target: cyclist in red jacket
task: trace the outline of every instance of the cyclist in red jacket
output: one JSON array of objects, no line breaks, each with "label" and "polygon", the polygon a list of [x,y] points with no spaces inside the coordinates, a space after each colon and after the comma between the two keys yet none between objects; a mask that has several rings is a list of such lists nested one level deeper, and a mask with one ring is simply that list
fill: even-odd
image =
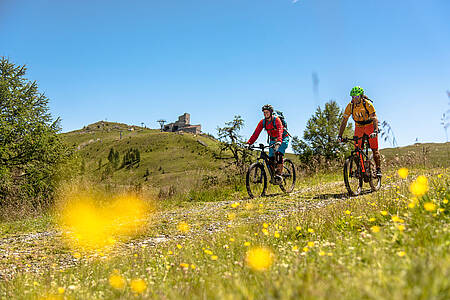
[{"label": "cyclist in red jacket", "polygon": [[289,140],[289,135],[287,131],[283,126],[283,124],[279,117],[273,116],[273,107],[268,104],[262,107],[264,118],[258,124],[253,134],[247,142],[247,144],[252,145],[256,141],[260,134],[263,128],[267,131],[269,138],[269,145],[275,144],[274,147],[269,149],[269,156],[272,168],[275,169],[276,176],[275,177],[276,183],[282,182],[283,164],[283,157],[288,146]]}]

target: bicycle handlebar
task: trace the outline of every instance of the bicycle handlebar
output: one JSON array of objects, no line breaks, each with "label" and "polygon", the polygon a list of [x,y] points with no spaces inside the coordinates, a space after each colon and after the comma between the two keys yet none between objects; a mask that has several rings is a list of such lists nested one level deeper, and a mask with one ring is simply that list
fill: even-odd
[{"label": "bicycle handlebar", "polygon": [[267,146],[261,143],[262,144],[260,144],[257,146],[250,145],[248,148],[250,150],[258,149],[263,150],[268,148],[272,148],[276,145],[275,144],[269,145]]}]

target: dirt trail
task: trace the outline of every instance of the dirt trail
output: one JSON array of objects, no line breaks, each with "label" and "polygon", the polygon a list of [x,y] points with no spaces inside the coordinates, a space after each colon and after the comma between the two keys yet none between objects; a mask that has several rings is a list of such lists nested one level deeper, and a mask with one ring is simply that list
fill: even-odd
[{"label": "dirt trail", "polygon": [[[180,240],[206,234],[213,234],[225,229],[230,222],[226,215],[233,212],[231,203],[238,203],[242,206],[258,201],[264,205],[262,213],[244,217],[233,220],[234,226],[276,218],[280,218],[303,211],[313,209],[319,209],[340,201],[344,201],[349,198],[344,191],[342,181],[336,181],[312,186],[300,189],[288,195],[282,194],[269,195],[268,197],[257,199],[244,199],[236,201],[227,201],[200,203],[195,203],[189,208],[178,208],[167,211],[157,212],[151,216],[152,221],[148,235],[123,243],[116,245],[114,253],[123,255],[123,251],[144,247],[152,247],[175,240]],[[70,249],[63,247],[62,233],[56,230],[42,232],[21,234],[0,239],[0,279],[8,280],[18,273],[30,272],[35,273],[43,273],[51,268],[63,269],[78,265],[84,258],[75,258]],[[181,220],[192,224],[196,223],[187,234],[181,234],[173,229]],[[336,190],[343,192],[331,194],[322,192]],[[96,258],[102,255],[96,253],[91,258]],[[384,190],[390,186],[384,186]]]}]

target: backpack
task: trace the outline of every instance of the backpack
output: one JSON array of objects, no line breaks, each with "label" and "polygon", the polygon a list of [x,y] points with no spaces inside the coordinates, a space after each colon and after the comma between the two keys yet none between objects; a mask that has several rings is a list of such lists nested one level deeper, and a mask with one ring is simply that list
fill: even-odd
[{"label": "backpack", "polygon": [[[368,110],[366,105],[366,101],[370,101],[370,103],[373,103],[373,100],[364,95],[362,99],[363,106],[368,116],[370,116],[370,114]],[[366,125],[371,123],[373,121],[371,120],[368,120],[364,121],[354,121],[357,123],[361,125]],[[354,103],[352,103],[351,108],[351,114],[353,118]]]},{"label": "backpack", "polygon": [[[283,136],[283,138],[286,134],[290,136],[289,132],[287,130],[288,126],[284,116],[283,113],[283,112],[276,110],[278,111],[274,111],[272,118],[273,127],[276,128],[276,118],[279,118],[282,123],[284,129]],[[263,128],[267,130],[266,125],[266,121],[267,120],[263,119]],[[269,141],[269,136],[268,139]]]}]

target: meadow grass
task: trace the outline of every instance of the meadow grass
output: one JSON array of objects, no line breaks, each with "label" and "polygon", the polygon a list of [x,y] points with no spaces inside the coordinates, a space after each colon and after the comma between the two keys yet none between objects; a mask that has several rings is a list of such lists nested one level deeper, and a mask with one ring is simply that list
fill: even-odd
[{"label": "meadow grass", "polygon": [[[51,299],[83,299],[184,298],[259,299],[263,298],[300,299],[358,298],[373,299],[447,299],[450,292],[449,217],[450,179],[448,169],[418,170],[411,169],[406,179],[400,179],[395,171],[386,175],[382,190],[352,198],[328,196],[343,193],[343,187],[333,185],[333,176],[309,179],[318,183],[316,189],[289,196],[284,195],[217,204],[211,203],[208,210],[200,203],[188,204],[177,212],[163,216],[165,222],[156,219],[146,235],[153,236],[163,233],[168,238],[165,242],[151,244],[139,243],[139,238],[112,251],[78,252],[68,250],[76,264],[72,267],[62,268],[52,260],[41,272],[18,274],[11,279],[0,283],[3,298],[22,299],[46,298]],[[410,192],[411,183],[423,180],[417,175],[426,175],[427,185],[422,182],[413,189],[417,196]],[[178,226],[183,221],[187,227]]]}]

